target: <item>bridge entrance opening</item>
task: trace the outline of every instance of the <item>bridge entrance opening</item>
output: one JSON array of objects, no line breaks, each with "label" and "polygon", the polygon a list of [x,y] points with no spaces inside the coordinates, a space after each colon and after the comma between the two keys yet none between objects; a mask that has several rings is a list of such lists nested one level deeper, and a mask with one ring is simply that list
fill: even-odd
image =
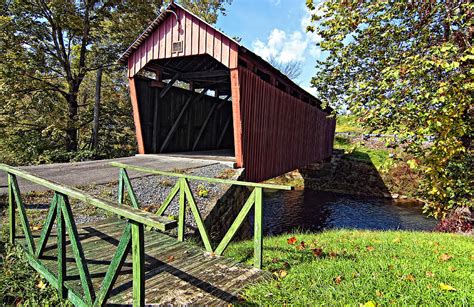
[{"label": "bridge entrance opening", "polygon": [[198,55],[194,56],[178,57],[150,61],[134,78],[145,154],[171,153],[179,155],[207,156],[234,159],[234,140],[232,110],[232,101],[229,69],[209,55]]}]

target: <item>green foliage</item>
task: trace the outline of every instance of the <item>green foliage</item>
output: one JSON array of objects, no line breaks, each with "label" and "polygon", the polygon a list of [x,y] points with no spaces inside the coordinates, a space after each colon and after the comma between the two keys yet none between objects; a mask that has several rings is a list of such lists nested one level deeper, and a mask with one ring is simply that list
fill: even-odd
[{"label": "green foliage", "polygon": [[[132,155],[136,150],[131,106],[129,100],[125,67],[116,64],[117,58],[155,18],[164,4],[162,0],[146,1],[41,1],[14,0],[2,2],[2,13],[0,17],[0,88],[2,99],[0,106],[0,161],[14,165],[75,161]],[[210,23],[215,23],[219,14],[224,14],[229,0],[214,1],[183,1],[183,5],[191,9]],[[99,68],[103,69],[98,146],[93,149],[91,140],[96,80],[96,72]]]},{"label": "green foliage", "polygon": [[209,190],[203,185],[200,185],[198,186],[197,195],[202,198],[207,198],[209,194]]},{"label": "green foliage", "polygon": [[[474,305],[474,294],[472,290],[472,279],[474,275],[473,257],[474,241],[468,236],[435,233],[388,231],[331,230],[316,234],[298,233],[264,238],[263,268],[272,272],[276,278],[250,285],[242,295],[247,303],[267,306],[292,305],[318,305],[339,306],[344,305],[357,306],[372,301],[374,306],[395,305]],[[245,241],[230,245],[225,255],[252,264],[253,241]],[[449,290],[448,285],[456,290]]]},{"label": "green foliage", "polygon": [[24,252],[21,248],[8,245],[0,241],[0,303],[4,306],[15,306],[19,305],[26,306],[73,306],[70,302],[61,300],[56,289],[55,289],[30,266],[24,256]]},{"label": "green foliage", "polygon": [[216,24],[219,14],[226,15],[226,5],[231,5],[233,0],[180,0],[179,3],[184,7],[188,9],[196,15],[200,17],[205,21],[211,24]]},{"label": "green foliage", "polygon": [[363,125],[370,130],[389,131],[398,134],[404,143],[403,147],[417,160],[417,164],[425,179],[420,189],[427,202],[426,209],[436,216],[442,216],[447,210],[460,206],[473,206],[472,198],[474,193],[472,147],[472,105],[474,48],[471,44],[474,31],[470,30],[474,5],[471,1],[444,1],[417,3],[406,1],[374,1],[362,2],[327,0],[317,7],[309,0],[306,5],[313,10],[315,26],[309,27],[308,31],[316,31],[322,38],[320,45],[327,57],[324,61],[318,62],[318,72],[312,82],[325,101],[341,108],[347,108],[363,121]]}]

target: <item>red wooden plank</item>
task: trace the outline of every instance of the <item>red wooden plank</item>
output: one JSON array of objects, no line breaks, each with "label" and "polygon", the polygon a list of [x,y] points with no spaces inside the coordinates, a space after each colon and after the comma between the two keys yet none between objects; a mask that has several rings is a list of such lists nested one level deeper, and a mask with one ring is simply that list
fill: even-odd
[{"label": "red wooden plank", "polygon": [[207,35],[206,26],[203,22],[199,21],[199,54],[203,54],[206,53],[206,49]]},{"label": "red wooden plank", "polygon": [[133,54],[135,58],[134,73],[134,74],[138,73],[138,72],[140,69],[140,49],[137,49]]},{"label": "red wooden plank", "polygon": [[217,61],[222,62],[221,54],[222,48],[221,35],[218,31],[214,31],[214,48],[213,55],[214,57]]},{"label": "red wooden plank", "polygon": [[[176,35],[175,37],[174,35],[174,42],[182,41],[185,45],[186,41],[186,14],[183,10],[179,10],[179,15],[178,13],[180,24],[176,23],[176,29],[175,27]],[[184,44],[183,47],[183,51],[181,52],[175,53],[176,56],[184,56],[185,54],[185,46]]]},{"label": "red wooden plank", "polygon": [[185,22],[186,25],[185,30],[185,36],[184,55],[188,55],[186,56],[192,55],[192,45],[193,29],[192,16],[186,13],[185,16],[186,17]]},{"label": "red wooden plank", "polygon": [[200,54],[199,53],[199,33],[200,35],[199,20],[197,19],[198,18],[192,17],[192,49],[191,53],[194,55]]},{"label": "red wooden plank", "polygon": [[133,61],[133,57],[129,57],[127,61],[128,69],[128,77],[132,77],[134,73],[133,70],[133,65],[134,65]]},{"label": "red wooden plank", "polygon": [[230,62],[229,67],[230,69],[237,68],[238,62],[238,47],[236,43],[232,42],[230,42]]},{"label": "red wooden plank", "polygon": [[129,78],[129,82],[131,101],[132,105],[133,115],[136,133],[137,145],[139,154],[143,154],[145,153],[144,148],[144,144],[142,134],[140,117],[139,112],[137,95],[135,83],[135,79],[133,78]]},{"label": "red wooden plank", "polygon": [[171,57],[172,37],[172,18],[167,18],[164,23],[165,31],[165,41],[166,39],[165,46],[165,53],[164,58],[169,58]]},{"label": "red wooden plank", "polygon": [[147,42],[146,40],[147,48],[146,63],[147,63],[153,59],[153,47],[154,43],[153,41],[154,35],[150,35],[152,36],[148,37]]},{"label": "red wooden plank", "polygon": [[230,41],[227,37],[223,36],[222,37],[222,57],[221,62],[227,67],[231,66],[230,65]]},{"label": "red wooden plank", "polygon": [[165,58],[166,42],[165,30],[165,26],[163,25],[158,28],[159,34],[159,53],[158,58],[160,59]]},{"label": "red wooden plank", "polygon": [[159,32],[160,31],[156,30],[155,31],[153,34],[153,55],[152,57],[154,60],[159,58]]},{"label": "red wooden plank", "polygon": [[206,51],[209,55],[214,56],[214,34],[215,32],[213,28],[209,26],[206,26]]},{"label": "red wooden plank", "polygon": [[240,107],[242,131],[243,164],[246,169],[247,180],[256,181],[261,181],[330,156],[332,145],[332,137],[335,125],[333,119],[328,119],[324,112],[278,89],[259,78],[256,74],[245,68],[239,67],[240,85]]}]

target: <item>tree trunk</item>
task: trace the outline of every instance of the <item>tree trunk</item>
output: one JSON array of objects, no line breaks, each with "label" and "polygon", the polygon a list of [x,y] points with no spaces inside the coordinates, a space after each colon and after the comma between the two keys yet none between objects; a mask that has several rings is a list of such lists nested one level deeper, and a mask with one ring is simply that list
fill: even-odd
[{"label": "tree trunk", "polygon": [[100,112],[101,89],[102,72],[102,68],[97,69],[96,89],[95,93],[94,112],[93,126],[92,141],[92,149],[97,149],[98,143],[99,118]]},{"label": "tree trunk", "polygon": [[68,113],[66,133],[66,150],[70,152],[77,151],[78,147],[78,131],[76,123],[78,111],[77,93],[73,92],[68,94],[66,98],[68,105]]}]

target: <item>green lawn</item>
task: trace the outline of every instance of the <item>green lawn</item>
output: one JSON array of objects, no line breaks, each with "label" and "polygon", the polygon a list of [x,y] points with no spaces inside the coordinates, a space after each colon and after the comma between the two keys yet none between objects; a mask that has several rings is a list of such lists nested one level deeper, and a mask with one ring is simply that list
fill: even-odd
[{"label": "green lawn", "polygon": [[[352,305],[367,304],[368,306],[393,304],[412,305],[454,305],[474,306],[474,241],[472,237],[449,234],[393,231],[385,232],[342,230],[335,230],[314,234],[294,234],[264,239],[264,269],[273,272],[274,280],[265,281],[251,286],[242,294],[249,303],[268,305],[294,304],[303,305]],[[225,255],[252,264],[253,242],[242,242],[230,246]],[[287,243],[292,236],[298,241],[293,244]]]},{"label": "green lawn", "polygon": [[368,163],[372,163],[379,170],[384,164],[388,162],[389,158],[389,151],[385,149],[373,149],[362,146],[357,146],[357,144],[351,143],[349,139],[344,137],[336,136],[334,142],[334,148],[344,150],[346,154],[344,159],[349,159]]},{"label": "green lawn", "polygon": [[336,118],[336,132],[340,132],[361,133],[365,133],[366,131],[362,126],[357,120],[358,119],[356,116],[352,115],[337,115]]}]

